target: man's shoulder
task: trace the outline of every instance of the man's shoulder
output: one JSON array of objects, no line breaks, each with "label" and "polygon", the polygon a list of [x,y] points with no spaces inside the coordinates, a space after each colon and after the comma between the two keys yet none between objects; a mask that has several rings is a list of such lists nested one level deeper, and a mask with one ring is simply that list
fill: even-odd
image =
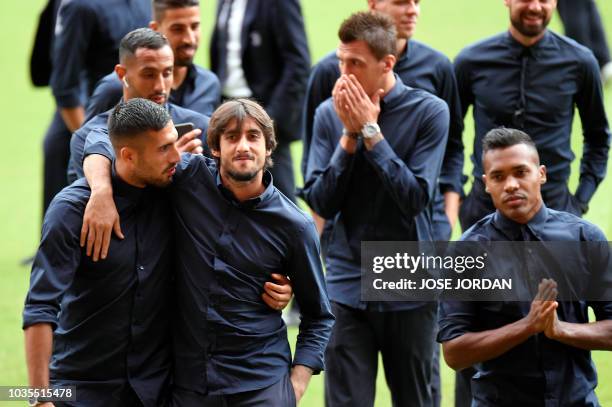
[{"label": "man's shoulder", "polygon": [[588,48],[568,37],[549,30],[549,35],[551,36],[551,40],[561,49],[569,54],[573,55],[579,62],[583,63],[590,62],[595,59],[592,51]]},{"label": "man's shoulder", "polygon": [[495,214],[496,213],[492,213],[479,220],[462,234],[459,241],[489,241],[494,240],[491,238],[492,228],[492,224]]},{"label": "man's shoulder", "polygon": [[192,110],[179,106],[175,104],[169,103],[169,110],[172,118],[175,124],[186,122],[192,122],[196,128],[200,128],[208,126],[209,118],[202,114]]},{"label": "man's shoulder", "polygon": [[444,100],[437,96],[425,90],[411,87],[401,82],[402,90],[402,96],[399,103],[404,104],[408,104],[419,103],[420,109],[431,112],[433,114],[437,114],[443,111],[448,111],[448,106]]},{"label": "man's shoulder", "polygon": [[481,58],[487,60],[488,56],[486,52],[499,47],[503,43],[504,39],[509,34],[506,32],[502,32],[485,38],[475,42],[463,48],[456,57],[456,61],[468,60]]},{"label": "man's shoulder", "polygon": [[220,85],[218,77],[211,71],[196,64],[193,64],[193,69],[195,70],[197,81],[207,84],[215,83]]},{"label": "man's shoulder", "polygon": [[64,213],[68,210],[76,211],[80,213],[84,213],[85,208],[90,196],[91,192],[90,188],[85,178],[82,178],[75,181],[61,190],[54,198],[51,203],[47,212],[49,214],[54,214],[56,215]]},{"label": "man's shoulder", "polygon": [[415,40],[410,40],[410,45],[413,51],[422,57],[424,57],[433,65],[449,65],[451,64],[449,59],[446,55],[430,46],[422,42]]},{"label": "man's shoulder", "polygon": [[338,59],[335,50],[327,54],[316,63],[313,67],[313,71],[318,70],[324,72],[332,72],[339,71],[338,63]]},{"label": "man's shoulder", "polygon": [[284,219],[283,226],[292,228],[295,233],[301,234],[305,231],[315,227],[311,216],[309,215],[281,192],[278,188],[274,187],[277,201],[279,205],[279,209],[275,212],[279,216]]},{"label": "man's shoulder", "polygon": [[85,137],[92,131],[96,130],[107,131],[108,125],[108,119],[111,111],[110,110],[98,114],[89,120],[74,133],[77,135],[84,135]]},{"label": "man's shoulder", "polygon": [[571,232],[573,231],[572,235],[579,236],[580,240],[591,241],[607,241],[605,234],[598,226],[582,218],[568,212],[555,210],[553,209],[547,208],[549,217],[554,221],[563,224],[563,228]]}]

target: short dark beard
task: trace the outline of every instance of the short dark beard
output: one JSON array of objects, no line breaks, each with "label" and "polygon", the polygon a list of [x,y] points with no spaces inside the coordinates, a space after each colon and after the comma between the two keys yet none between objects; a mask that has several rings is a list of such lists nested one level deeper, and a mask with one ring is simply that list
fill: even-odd
[{"label": "short dark beard", "polygon": [[251,181],[256,177],[259,172],[259,171],[250,172],[246,173],[239,173],[229,170],[226,171],[228,177],[235,181],[240,182],[247,182]]},{"label": "short dark beard", "polygon": [[511,24],[518,32],[527,37],[536,37],[544,32],[550,21],[550,19],[543,19],[543,22],[541,28],[535,29],[529,29],[521,23],[521,19],[520,21],[521,15],[517,20],[511,18]]}]

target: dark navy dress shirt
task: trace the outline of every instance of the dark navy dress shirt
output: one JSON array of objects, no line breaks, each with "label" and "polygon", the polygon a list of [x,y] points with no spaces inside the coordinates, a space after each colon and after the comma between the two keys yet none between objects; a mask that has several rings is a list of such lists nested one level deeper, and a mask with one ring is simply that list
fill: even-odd
[{"label": "dark navy dress shirt", "polygon": [[120,40],[129,32],[137,28],[146,27],[151,19],[151,0],[63,0],[59,9],[56,24],[52,56],[53,67],[50,82],[58,107],[70,108],[85,104],[81,97],[83,92],[87,95],[91,95],[95,85],[100,78],[112,71],[118,60],[118,51]]},{"label": "dark navy dress shirt", "polygon": [[[462,192],[463,148],[461,137],[463,123],[457,87],[452,65],[446,56],[424,44],[411,39],[407,44],[406,50],[400,55],[394,68],[394,72],[398,75],[404,84],[411,87],[424,90],[437,96],[446,102],[449,108],[450,120],[448,140],[440,177],[440,184],[441,192],[453,191]],[[313,128],[315,113],[318,106],[331,96],[333,88],[340,75],[339,63],[335,51],[326,56],[312,68],[307,88],[303,122],[303,144],[302,172],[305,178],[310,144],[313,137]]]},{"label": "dark navy dress shirt", "polygon": [[[566,345],[548,338],[542,334],[537,334],[500,356],[476,365],[477,372],[472,379],[473,406],[599,406],[594,390],[597,384],[597,374],[589,351]],[[489,215],[478,222],[463,235],[461,241],[504,241],[525,240],[558,242],[565,241],[606,241],[606,237],[598,227],[569,213],[556,211],[544,206],[526,226],[522,226],[506,218],[498,212]],[[529,313],[530,302],[447,302],[440,302],[438,342],[446,342],[466,333],[496,329],[519,320]],[[575,323],[588,323],[588,307],[592,307],[598,320],[612,320],[612,302],[559,302],[558,313],[560,320]],[[578,260],[572,258],[572,264],[583,265],[584,270],[573,270],[589,282],[601,270],[610,270],[609,250],[596,259],[585,257],[585,251],[577,250]],[[599,282],[609,287],[612,276],[599,275]]]},{"label": "dark navy dress shirt", "polygon": [[507,32],[495,36],[465,48],[455,59],[455,70],[464,117],[470,105],[474,105],[475,135],[473,161],[475,178],[480,178],[483,172],[481,160],[483,136],[490,130],[500,126],[522,129],[532,137],[539,151],[541,162],[546,165],[548,182],[542,187],[544,191],[566,186],[570,173],[570,165],[574,158],[570,140],[575,106],[580,114],[584,137],[583,154],[580,167],[580,182],[575,195],[581,203],[588,203],[606,172],[610,139],[610,133],[604,107],[602,90],[598,65],[591,51],[568,38],[547,31],[540,41],[528,48],[519,43]]},{"label": "dark navy dress shirt", "polygon": [[333,230],[329,239],[326,260],[326,276],[330,297],[334,301],[356,308],[384,311],[414,308],[422,303],[365,303],[360,300],[360,253],[362,241],[432,240],[430,202],[436,188],[448,134],[449,113],[445,102],[427,92],[406,87],[396,75],[396,84],[381,101],[381,111],[378,120],[384,138],[369,152],[361,143],[355,154],[349,154],[339,146],[343,126],[335,112],[331,97],[316,110],[304,195],[311,208],[326,219],[333,220]]},{"label": "dark navy dress shirt", "polygon": [[[170,92],[169,103],[194,111],[209,117],[218,106],[221,100],[221,90],[219,81],[214,73],[196,65],[190,65],[188,69],[187,75],[181,85]],[[88,101],[86,113],[87,120],[114,107],[121,99],[123,92],[122,84],[116,74],[112,72],[101,79],[98,83],[93,93]]]},{"label": "dark navy dress shirt", "polygon": [[[175,324],[175,382],[177,387],[211,395],[230,394],[265,388],[277,382],[288,373],[292,364],[306,365],[317,372],[323,369],[323,356],[333,324],[320,258],[318,237],[313,221],[273,186],[271,176],[267,171],[264,176],[265,190],[259,197],[240,203],[222,185],[214,160],[201,156],[193,156],[186,154],[178,166],[171,192],[175,216],[175,227],[178,263],[176,281],[179,312]],[[293,361],[287,339],[287,330],[279,312],[270,308],[261,299],[264,283],[271,280],[270,273],[278,273],[289,276],[302,317]]]},{"label": "dark navy dress shirt", "polygon": [[145,406],[159,406],[167,395],[171,371],[169,322],[171,305],[172,226],[168,202],[157,190],[135,188],[125,183],[114,175],[112,181],[114,200],[121,218],[121,227],[126,239],[112,239],[107,259],[93,263],[79,243],[83,214],[90,195],[90,190],[85,179],[79,180],[59,193],[52,202],[45,216],[41,242],[34,261],[23,316],[23,328],[42,323],[52,324],[53,329],[53,352],[49,367],[51,383],[57,385],[76,385],[77,398],[84,406],[121,406],[126,405],[116,398],[130,386]]},{"label": "dark navy dress shirt", "polygon": [[[114,150],[110,141],[107,124],[108,118],[112,111],[112,109],[92,118],[73,134],[70,144],[70,159],[68,165],[68,181],[71,182],[79,178],[84,177],[83,166],[83,161],[88,154],[100,154],[106,156],[110,160],[114,159]],[[202,130],[201,138],[203,142],[203,147],[207,152],[206,141],[206,135],[209,119],[208,117],[187,109],[168,103],[166,107],[172,118],[174,124],[190,122],[197,128]]]}]

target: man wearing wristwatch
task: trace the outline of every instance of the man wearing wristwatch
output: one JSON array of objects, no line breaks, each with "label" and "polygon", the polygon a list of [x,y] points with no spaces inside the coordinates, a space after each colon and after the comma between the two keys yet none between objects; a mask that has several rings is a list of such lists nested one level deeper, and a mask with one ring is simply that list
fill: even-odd
[{"label": "man wearing wristwatch", "polygon": [[427,92],[407,87],[393,71],[396,60],[396,30],[389,16],[361,11],[344,21],[339,31],[340,43],[337,53],[342,76],[337,81],[331,98],[322,103],[316,111],[304,193],[307,202],[314,211],[334,224],[325,258],[328,291],[336,321],[326,353],[326,404],[331,407],[340,405],[373,406],[378,358],[380,352],[394,405],[411,406],[432,406],[432,397],[430,387],[435,329],[436,303],[410,302],[363,302],[360,297],[360,254],[362,241],[432,240],[431,205],[445,151],[449,124],[449,111],[444,101]]}]

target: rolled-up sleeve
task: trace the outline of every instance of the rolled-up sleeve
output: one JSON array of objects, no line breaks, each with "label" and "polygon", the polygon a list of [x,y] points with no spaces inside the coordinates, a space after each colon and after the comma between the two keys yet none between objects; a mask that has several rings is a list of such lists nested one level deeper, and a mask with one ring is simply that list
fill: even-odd
[{"label": "rolled-up sleeve", "polygon": [[85,1],[76,1],[64,0],[60,7],[56,24],[52,58],[53,69],[51,74],[50,83],[57,105],[63,108],[73,108],[81,105],[81,75],[84,68],[89,43],[96,24],[96,16],[94,11],[89,7]]},{"label": "rolled-up sleeve", "polygon": [[65,292],[70,285],[80,262],[81,252],[79,241],[79,234],[83,210],[78,208],[78,204],[62,199],[56,198],[51,204],[46,214],[43,226],[41,242],[34,260],[30,277],[30,287],[26,297],[23,315],[23,328],[40,323],[49,323],[55,328],[57,324],[61,300]]},{"label": "rolled-up sleeve", "polygon": [[306,366],[312,369],[316,375],[324,368],[324,353],[331,334],[334,321],[328,296],[320,256],[320,247],[317,232],[313,222],[309,221],[304,223],[303,227],[295,237],[295,244],[289,266],[289,274],[302,317],[300,324],[293,364]]}]

